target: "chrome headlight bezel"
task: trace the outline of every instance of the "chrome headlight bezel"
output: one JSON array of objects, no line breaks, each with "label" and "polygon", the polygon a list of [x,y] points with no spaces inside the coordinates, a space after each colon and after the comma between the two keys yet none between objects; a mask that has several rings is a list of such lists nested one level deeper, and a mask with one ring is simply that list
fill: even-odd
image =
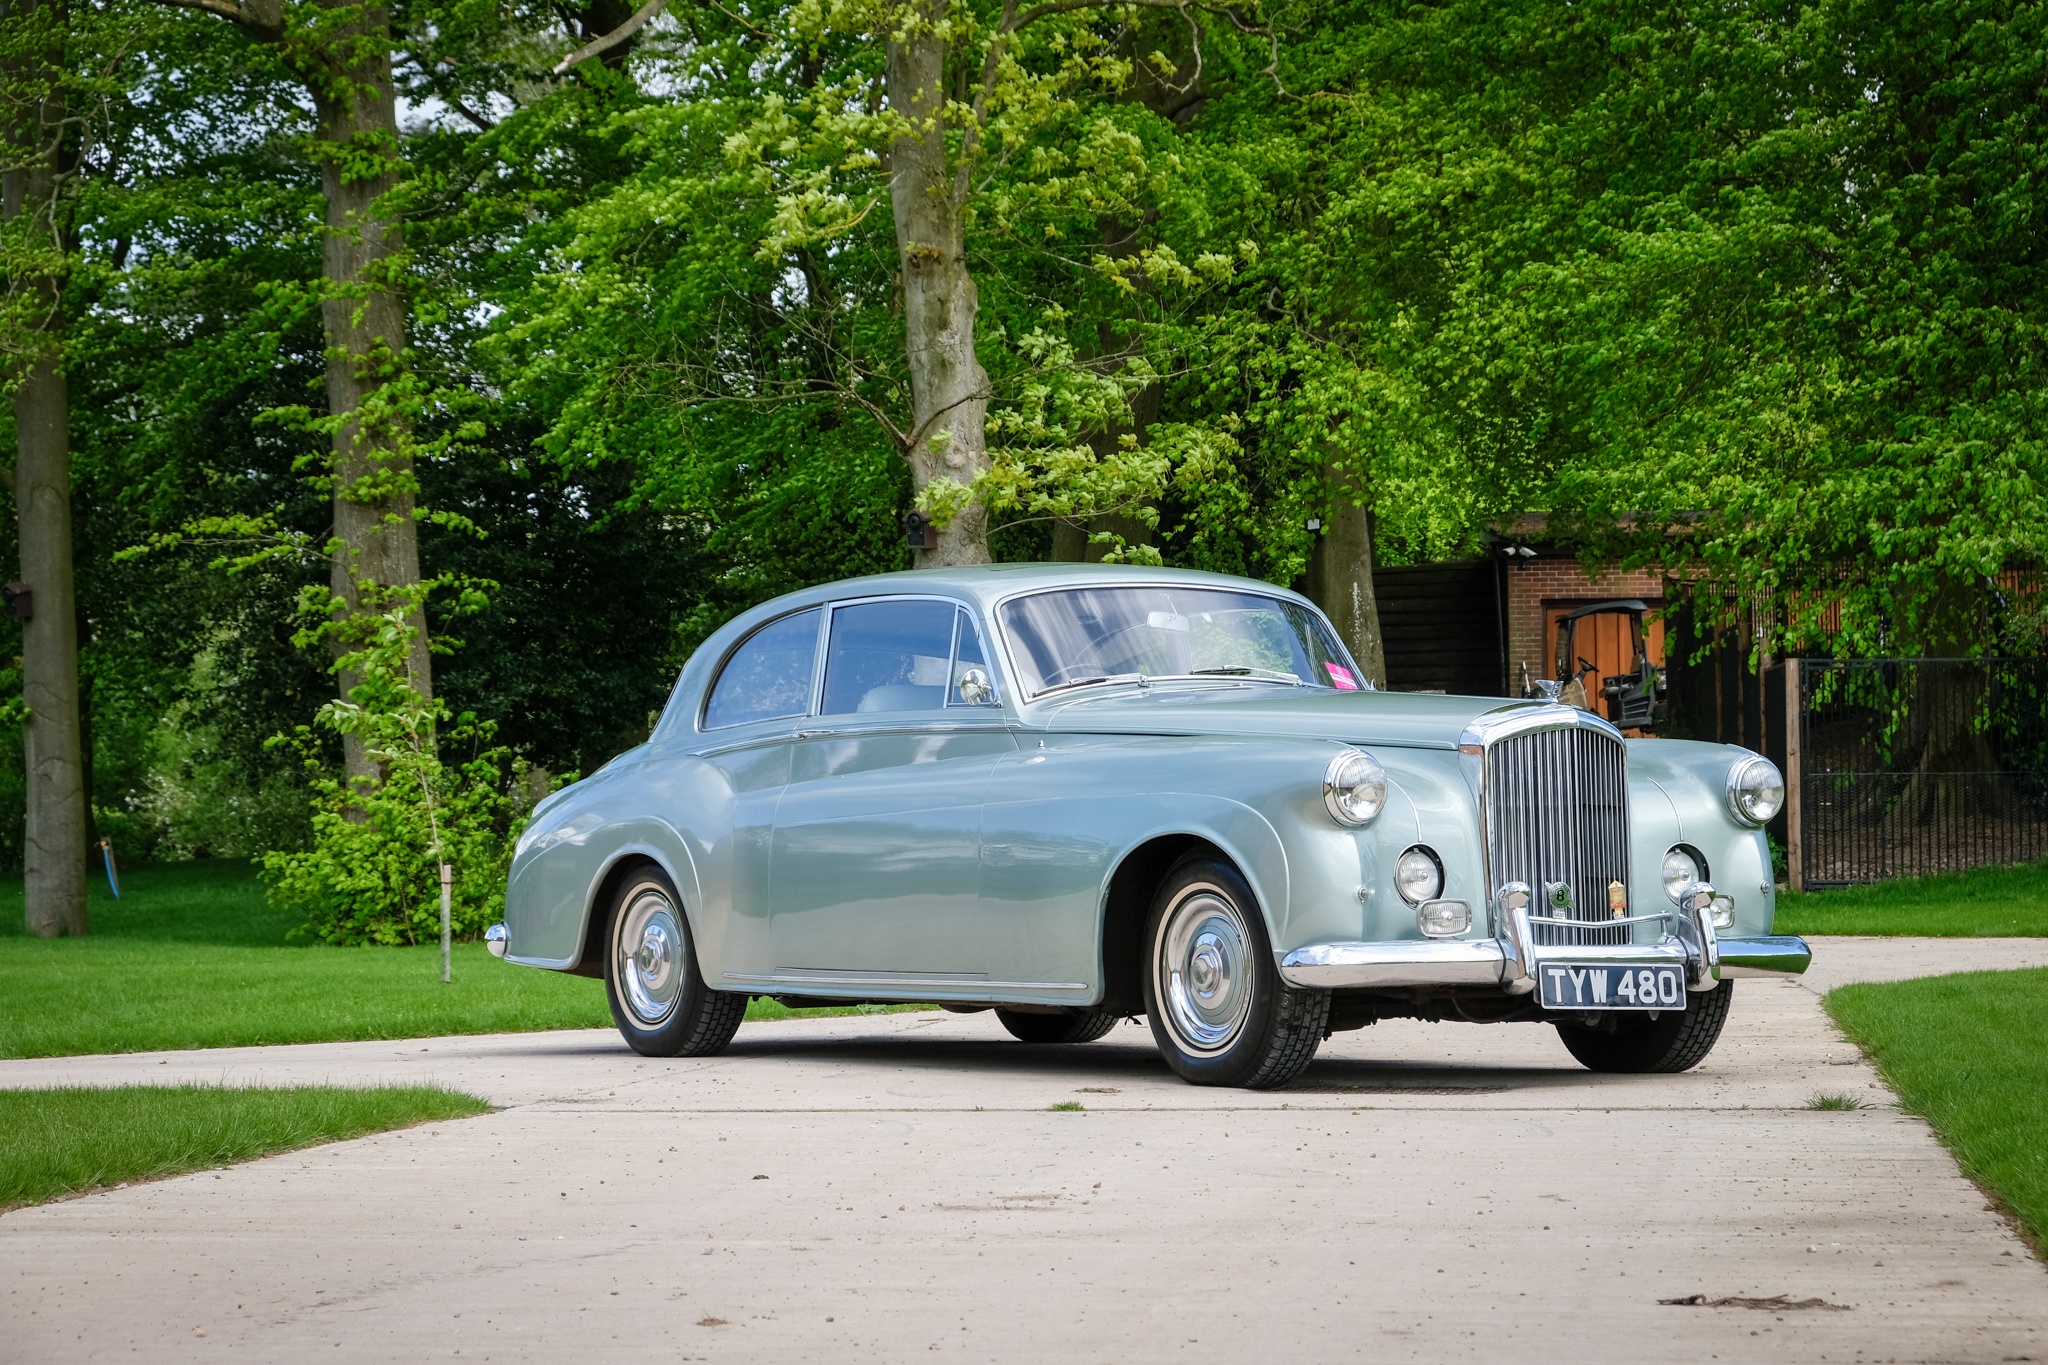
[{"label": "chrome headlight bezel", "polygon": [[1726,804],[1731,815],[1738,823],[1754,828],[1765,826],[1785,807],[1786,785],[1783,775],[1774,763],[1760,755],[1750,754],[1738,760],[1730,769],[1726,785]]},{"label": "chrome headlight bezel", "polygon": [[1387,777],[1383,766],[1368,752],[1347,746],[1332,759],[1326,769],[1323,784],[1324,803],[1333,819],[1342,825],[1358,827],[1368,824],[1384,809],[1387,797]]},{"label": "chrome headlight bezel", "polygon": [[[1445,874],[1441,858],[1428,846],[1417,844],[1404,849],[1394,862],[1393,877],[1395,889],[1402,899],[1412,906],[1419,906],[1426,902],[1442,897],[1445,889]],[[1403,867],[1410,862],[1411,856],[1417,860],[1417,867],[1426,862],[1429,879],[1426,891],[1419,889],[1413,895],[1404,881]]]}]

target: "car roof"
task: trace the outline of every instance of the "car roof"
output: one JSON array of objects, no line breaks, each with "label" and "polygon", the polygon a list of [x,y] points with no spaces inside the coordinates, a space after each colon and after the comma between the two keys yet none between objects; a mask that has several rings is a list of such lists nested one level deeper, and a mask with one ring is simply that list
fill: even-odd
[{"label": "car roof", "polygon": [[773,619],[836,601],[893,594],[926,594],[976,601],[988,616],[996,602],[1014,595],[1043,589],[1118,585],[1177,585],[1266,594],[1316,609],[1307,597],[1264,581],[1202,571],[1136,565],[1034,562],[963,566],[886,573],[824,583],[789,593],[744,611],[714,631],[686,661],[656,730],[657,737],[667,734],[685,713],[675,706],[676,698],[695,698],[708,682],[708,675],[740,640]]},{"label": "car roof", "polygon": [[972,597],[986,605],[1019,593],[1049,588],[1153,584],[1170,584],[1262,593],[1307,604],[1307,600],[1289,589],[1264,581],[1204,571],[1124,564],[1026,562],[932,568],[873,575],[821,584],[775,600],[778,611],[801,605],[853,597],[899,593],[932,593]]}]

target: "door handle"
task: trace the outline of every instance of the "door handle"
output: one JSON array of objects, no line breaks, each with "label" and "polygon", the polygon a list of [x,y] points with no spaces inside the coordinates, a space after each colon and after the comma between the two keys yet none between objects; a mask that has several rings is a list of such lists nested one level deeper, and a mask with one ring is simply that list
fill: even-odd
[{"label": "door handle", "polygon": [[838,732],[832,729],[809,729],[797,731],[795,735],[796,739],[805,739],[835,736]]}]

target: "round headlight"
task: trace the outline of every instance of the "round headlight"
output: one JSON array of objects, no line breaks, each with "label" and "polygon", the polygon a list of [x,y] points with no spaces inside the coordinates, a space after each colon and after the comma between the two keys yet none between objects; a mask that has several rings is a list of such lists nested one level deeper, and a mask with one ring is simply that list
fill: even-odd
[{"label": "round headlight", "polygon": [[1660,874],[1663,887],[1668,897],[1676,903],[1685,885],[1707,880],[1707,869],[1704,861],[1695,851],[1683,845],[1670,848],[1663,857]]},{"label": "round headlight", "polygon": [[1371,755],[1356,749],[1346,749],[1333,759],[1326,770],[1324,792],[1325,805],[1335,819],[1346,825],[1363,825],[1373,820],[1385,805],[1387,781],[1384,769]]},{"label": "round headlight", "polygon": [[1774,764],[1761,756],[1749,755],[1738,761],[1729,774],[1727,792],[1730,811],[1739,822],[1761,827],[1775,817],[1784,806],[1785,784],[1783,776]]},{"label": "round headlight", "polygon": [[1413,905],[1437,898],[1443,888],[1443,874],[1438,860],[1430,850],[1421,846],[1413,846],[1403,852],[1397,861],[1395,869],[1395,884],[1402,897]]}]

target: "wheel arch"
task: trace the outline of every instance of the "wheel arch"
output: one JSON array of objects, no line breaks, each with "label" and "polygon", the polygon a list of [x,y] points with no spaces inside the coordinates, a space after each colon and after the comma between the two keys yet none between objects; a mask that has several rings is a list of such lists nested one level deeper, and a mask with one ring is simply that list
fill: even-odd
[{"label": "wheel arch", "polygon": [[680,911],[695,945],[700,928],[693,914],[695,875],[680,875],[664,850],[642,842],[621,846],[610,855],[593,880],[584,907],[581,946],[576,963],[567,970],[569,974],[602,979],[604,971],[604,941],[608,928],[608,906],[623,883],[642,867],[652,866],[660,870],[677,890]]},{"label": "wheel arch", "polygon": [[1181,832],[1151,836],[1126,852],[1112,872],[1105,891],[1101,939],[1103,994],[1102,1009],[1134,1015],[1144,1012],[1142,939],[1154,892],[1172,868],[1191,853],[1210,853],[1243,870],[1235,856],[1207,836]]}]

